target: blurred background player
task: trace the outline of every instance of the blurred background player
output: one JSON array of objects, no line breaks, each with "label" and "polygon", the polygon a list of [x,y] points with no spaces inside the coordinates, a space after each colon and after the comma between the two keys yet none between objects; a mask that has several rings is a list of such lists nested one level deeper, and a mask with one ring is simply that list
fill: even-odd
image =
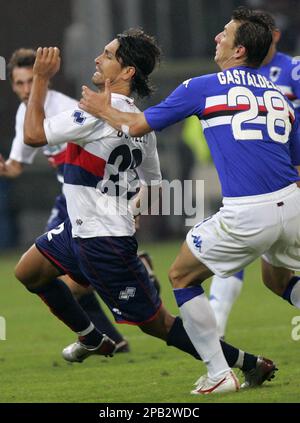
[{"label": "blurred background player", "polygon": [[[22,48],[15,51],[12,55],[8,65],[8,74],[11,84],[13,90],[18,97],[21,103],[17,111],[15,125],[15,135],[8,160],[6,162],[0,155],[0,176],[8,178],[16,178],[20,176],[24,170],[24,166],[32,164],[36,155],[38,150],[24,144],[24,139],[23,130],[26,107],[31,91],[33,76],[33,65],[35,60],[36,54],[35,50]],[[115,341],[117,345],[117,352],[129,352],[129,347],[128,343],[117,330],[104,313],[93,291],[92,287],[82,287],[67,276],[60,278],[66,283],[81,306],[85,310],[97,328],[105,333]],[[47,118],[74,107],[77,107],[77,101],[59,92],[52,90],[48,90],[45,105],[45,111]],[[65,143],[54,147],[46,146],[42,148],[42,152],[48,159],[49,163],[55,169],[58,182],[63,185],[63,174],[66,149],[67,144]],[[48,221],[46,227],[47,231],[55,228],[66,219],[67,215],[66,201],[63,193],[57,196]],[[147,253],[143,253],[143,259],[152,274],[152,277],[155,278],[149,264],[150,262]]]},{"label": "blurred background player", "polygon": [[[277,27],[274,19],[271,14],[264,11],[254,11],[268,25],[272,32],[272,43],[259,71],[263,75],[277,85],[290,101],[292,101],[295,108],[295,117],[299,122],[300,114],[300,75],[299,77],[300,62],[288,55],[277,51],[277,45],[281,36],[281,32]],[[210,289],[210,302],[216,317],[219,335],[223,339],[225,335],[227,322],[231,310],[234,303],[240,294],[243,284],[244,274],[243,270],[226,279],[226,283],[224,283],[224,279],[218,276],[214,275],[212,281]],[[300,130],[298,132],[300,138]]]}]

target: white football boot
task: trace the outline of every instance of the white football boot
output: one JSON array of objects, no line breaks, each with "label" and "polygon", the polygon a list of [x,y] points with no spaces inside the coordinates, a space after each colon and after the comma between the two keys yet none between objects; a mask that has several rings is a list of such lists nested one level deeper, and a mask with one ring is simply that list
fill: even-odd
[{"label": "white football boot", "polygon": [[208,375],[204,375],[199,378],[195,384],[196,388],[190,392],[193,394],[196,395],[204,395],[216,393],[234,392],[240,390],[240,384],[238,379],[232,370],[222,375],[218,380],[211,379]]}]

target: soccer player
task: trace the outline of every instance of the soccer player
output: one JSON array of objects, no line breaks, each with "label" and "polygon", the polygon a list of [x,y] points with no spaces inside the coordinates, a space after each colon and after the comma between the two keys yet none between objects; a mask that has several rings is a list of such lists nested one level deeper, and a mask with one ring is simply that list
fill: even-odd
[{"label": "soccer player", "polygon": [[[39,48],[33,71],[34,75],[32,89],[25,117],[25,142],[32,146],[56,145],[68,141],[65,165],[65,177],[64,190],[67,202],[69,217],[60,227],[39,237],[34,245],[23,255],[16,268],[16,276],[30,292],[39,295],[55,315],[79,335],[78,341],[65,348],[63,355],[66,360],[79,363],[92,354],[113,355],[116,343],[96,329],[88,317],[74,300],[68,288],[57,279],[62,274],[69,274],[77,282],[92,285],[109,307],[117,322],[138,325],[143,332],[161,339],[199,359],[199,355],[190,340],[179,317],[172,316],[165,308],[145,269],[136,253],[137,245],[134,235],[135,230],[133,216],[139,212],[142,196],[159,189],[161,176],[154,132],[141,137],[131,137],[107,124],[104,120],[96,118],[75,108],[50,118],[45,118],[44,101],[49,80],[60,68],[59,50],[55,48]],[[105,47],[103,53],[96,58],[96,71],[91,80],[103,92],[107,77],[111,82],[113,104],[118,110],[140,114],[129,95],[136,92],[141,98],[150,94],[149,76],[153,70],[160,56],[160,51],[154,39],[139,29],[133,29],[119,35]],[[257,386],[274,375],[275,367],[273,361],[245,353],[223,342],[222,348],[229,366],[241,368],[250,386]],[[140,179],[142,188],[136,197],[136,173]],[[235,390],[240,386],[235,377]]]},{"label": "soccer player", "polygon": [[105,92],[96,93],[84,87],[80,108],[104,119],[110,124],[130,136],[142,136],[152,130],[160,130],[194,114],[201,120],[209,147],[220,178],[223,196],[223,207],[211,218],[199,223],[188,232],[186,240],[172,266],[169,275],[186,330],[197,351],[207,365],[208,374],[200,378],[194,393],[206,393],[214,391],[234,391],[236,387],[236,378],[228,366],[221,349],[214,314],[201,286],[202,282],[214,274],[223,277],[232,275],[262,255],[262,274],[265,285],[300,309],[300,278],[294,276],[292,269],[300,270],[299,250],[300,244],[300,192],[297,185],[300,179],[294,165],[299,163],[299,141],[295,137],[298,124],[292,107],[275,84],[260,74],[258,70],[270,47],[272,40],[272,32],[262,19],[246,8],[239,8],[233,12],[232,19],[215,38],[216,46],[215,60],[221,70],[217,73],[188,79],[161,103],[139,114],[123,113],[110,104],[110,84],[107,80]]},{"label": "soccer player", "polygon": [[[17,178],[22,174],[25,165],[32,164],[36,155],[38,150],[24,144],[23,128],[26,109],[31,90],[33,77],[33,66],[37,52],[31,49],[20,48],[13,53],[8,65],[8,74],[13,90],[21,102],[16,115],[15,128],[15,135],[12,145],[8,161],[6,161],[0,156],[0,176],[8,178]],[[91,287],[83,287],[76,283],[68,276],[61,277],[69,287],[81,306],[86,312],[97,327],[113,339],[118,345],[117,352],[125,352],[129,351],[128,343],[111,323],[104,313]],[[46,116],[50,117],[73,107],[77,107],[77,101],[59,92],[50,89],[47,92],[45,103],[45,110]],[[51,166],[55,168],[57,179],[61,185],[63,182],[63,171],[67,144],[66,143],[53,147],[49,146],[41,147],[43,153],[48,159]],[[65,220],[67,215],[65,196],[62,193],[57,196],[48,221],[46,227],[47,231],[55,228]]]},{"label": "soccer player", "polygon": [[[292,101],[295,108],[295,117],[299,122],[300,114],[300,77],[299,73],[300,67],[300,62],[287,55],[277,51],[277,43],[279,42],[281,34],[277,27],[274,19],[269,13],[262,11],[254,11],[254,13],[260,16],[272,31],[272,42],[268,52],[259,69],[259,73],[265,76],[279,87],[288,99]],[[210,289],[210,302],[215,314],[219,336],[224,338],[228,317],[233,305],[241,291],[243,283],[244,271],[241,271],[227,278],[225,284],[223,278],[214,275]]]}]

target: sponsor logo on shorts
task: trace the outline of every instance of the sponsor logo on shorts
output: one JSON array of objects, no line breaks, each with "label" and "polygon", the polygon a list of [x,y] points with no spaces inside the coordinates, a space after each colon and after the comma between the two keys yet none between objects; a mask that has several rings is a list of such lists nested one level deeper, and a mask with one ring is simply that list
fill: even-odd
[{"label": "sponsor logo on shorts", "polygon": [[126,287],[126,289],[122,291],[120,291],[119,298],[119,299],[124,300],[129,300],[130,296],[132,298],[135,296],[136,288],[132,287]]}]

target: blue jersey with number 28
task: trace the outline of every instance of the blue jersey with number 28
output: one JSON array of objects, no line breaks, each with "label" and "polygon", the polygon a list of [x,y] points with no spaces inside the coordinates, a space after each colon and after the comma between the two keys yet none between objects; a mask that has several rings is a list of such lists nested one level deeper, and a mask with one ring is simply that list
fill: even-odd
[{"label": "blue jersey with number 28", "polygon": [[193,78],[184,82],[168,97],[158,105],[146,109],[144,113],[149,126],[155,130],[161,130],[192,115],[196,115],[200,119],[221,183],[223,195],[227,197],[237,197],[263,194],[279,190],[300,179],[294,165],[300,165],[300,141],[297,137],[297,130],[298,124],[295,120],[295,114],[292,106],[276,85],[260,74],[258,70],[242,66],[228,69],[218,73]]}]

